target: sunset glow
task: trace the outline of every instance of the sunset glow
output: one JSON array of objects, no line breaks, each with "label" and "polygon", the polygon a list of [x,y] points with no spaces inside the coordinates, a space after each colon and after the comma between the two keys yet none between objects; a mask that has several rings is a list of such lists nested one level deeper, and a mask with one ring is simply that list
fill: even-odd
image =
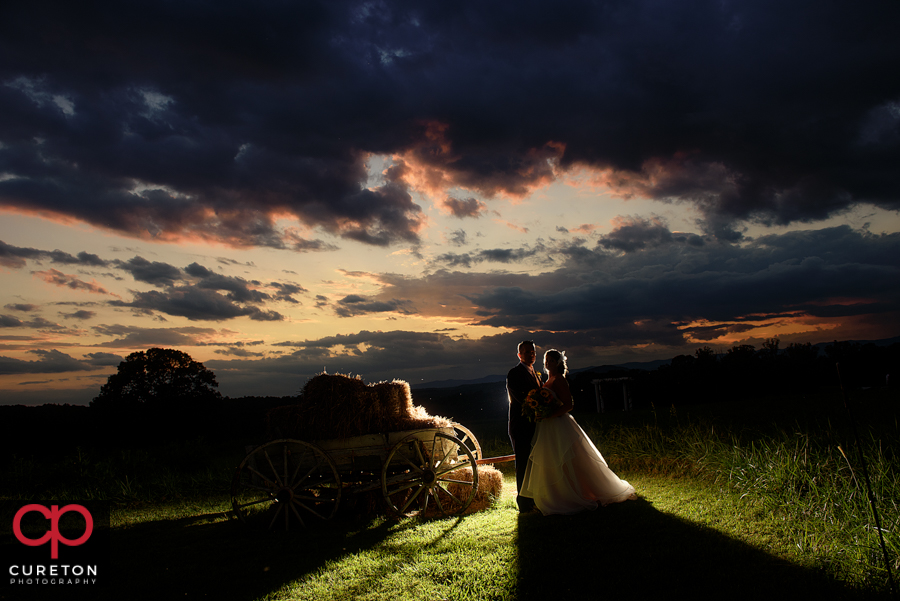
[{"label": "sunset glow", "polygon": [[[317,7],[260,4],[251,15],[224,6],[204,16],[187,5],[151,6],[110,16],[117,29],[72,10],[53,17],[22,7],[0,27],[0,403],[88,402],[128,353],[156,346],[181,349],[216,372],[223,395],[289,395],[322,370],[362,375],[368,382],[399,377],[414,383],[502,374],[514,364],[519,339],[567,350],[571,368],[670,358],[708,345],[720,352],[741,344],[878,340],[900,336],[900,111],[900,82],[883,74],[895,72],[900,50],[891,26],[897,8],[883,5],[854,8],[866,41],[839,35],[845,23],[832,12],[770,14],[763,5],[625,5],[612,12],[578,3],[567,16],[548,9],[519,14],[513,5],[463,9],[336,2]],[[159,37],[169,23],[180,24],[168,38]],[[688,37],[678,25],[695,23]]]}]

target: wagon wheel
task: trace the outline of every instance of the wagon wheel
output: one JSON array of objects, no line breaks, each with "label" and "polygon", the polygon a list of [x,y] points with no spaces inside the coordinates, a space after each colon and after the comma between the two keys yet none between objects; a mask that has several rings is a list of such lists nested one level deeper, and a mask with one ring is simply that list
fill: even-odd
[{"label": "wagon wheel", "polygon": [[341,482],[336,466],[329,456],[316,445],[297,440],[279,439],[257,447],[246,456],[235,472],[232,483],[232,505],[234,513],[245,523],[261,526],[270,529],[283,527],[287,531],[294,517],[304,526],[310,517],[328,521],[336,512],[341,498]]},{"label": "wagon wheel", "polygon": [[461,424],[457,423],[453,423],[452,426],[457,432],[457,437],[465,446],[471,450],[476,460],[479,460],[483,458],[482,450],[480,444],[474,434],[467,428]]},{"label": "wagon wheel", "polygon": [[459,439],[442,432],[435,432],[432,440],[422,440],[411,434],[399,442],[392,448],[383,465],[381,478],[383,495],[390,510],[400,516],[416,516],[428,513],[430,503],[440,514],[447,515],[461,514],[470,504],[478,491],[478,479],[477,466],[473,452]]}]

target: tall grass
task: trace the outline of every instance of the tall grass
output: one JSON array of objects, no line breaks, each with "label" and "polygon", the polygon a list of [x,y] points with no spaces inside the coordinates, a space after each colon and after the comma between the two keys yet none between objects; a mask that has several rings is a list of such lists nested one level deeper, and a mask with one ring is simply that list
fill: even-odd
[{"label": "tall grass", "polygon": [[746,504],[772,514],[789,523],[793,545],[819,567],[845,581],[864,588],[885,588],[887,571],[869,496],[861,469],[865,461],[894,579],[900,568],[900,469],[897,454],[900,449],[900,425],[893,415],[896,398],[873,413],[882,417],[858,424],[862,445],[857,449],[844,417],[837,413],[821,410],[811,419],[799,420],[790,425],[776,423],[748,427],[738,418],[738,425],[707,416],[692,416],[671,410],[664,417],[652,412],[646,423],[628,425],[602,422],[596,418],[587,420],[586,429],[616,470],[622,473],[650,473],[698,479],[725,486],[737,492]]},{"label": "tall grass", "polygon": [[240,461],[243,454],[238,446],[201,440],[167,444],[151,448],[114,449],[99,447],[78,447],[52,455],[14,454],[6,459],[4,469],[6,476],[0,480],[0,499],[23,500],[39,497],[49,499],[106,500],[121,505],[135,505],[211,496],[226,496],[234,468]]}]

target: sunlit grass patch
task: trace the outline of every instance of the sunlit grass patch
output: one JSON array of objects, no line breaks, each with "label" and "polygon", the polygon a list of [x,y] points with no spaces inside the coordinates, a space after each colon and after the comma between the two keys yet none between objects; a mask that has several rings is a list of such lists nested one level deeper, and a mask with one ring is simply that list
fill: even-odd
[{"label": "sunlit grass patch", "polygon": [[314,573],[289,584],[266,598],[276,600],[362,599],[366,600],[421,599],[513,599],[516,570],[516,513],[509,505],[509,493],[495,508],[463,517],[425,521],[405,520],[392,529],[384,539],[373,546],[329,561]]}]

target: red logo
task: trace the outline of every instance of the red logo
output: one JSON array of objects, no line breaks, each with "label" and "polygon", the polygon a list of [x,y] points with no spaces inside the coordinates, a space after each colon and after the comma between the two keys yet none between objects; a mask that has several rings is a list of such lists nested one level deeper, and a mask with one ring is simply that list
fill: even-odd
[{"label": "red logo", "polygon": [[[51,559],[58,559],[58,547],[59,541],[68,546],[80,546],[88,540],[93,530],[93,519],[89,511],[83,506],[74,504],[66,505],[61,509],[56,505],[52,505],[50,510],[46,506],[35,504],[29,504],[18,510],[13,521],[13,532],[19,541],[28,546],[37,546],[46,544],[49,539],[51,543]],[[51,529],[39,539],[30,539],[24,536],[21,531],[21,521],[24,515],[32,511],[36,511],[51,521]],[[71,511],[79,513],[84,517],[86,524],[84,534],[75,540],[66,539],[59,532],[58,524],[60,516]]]}]

